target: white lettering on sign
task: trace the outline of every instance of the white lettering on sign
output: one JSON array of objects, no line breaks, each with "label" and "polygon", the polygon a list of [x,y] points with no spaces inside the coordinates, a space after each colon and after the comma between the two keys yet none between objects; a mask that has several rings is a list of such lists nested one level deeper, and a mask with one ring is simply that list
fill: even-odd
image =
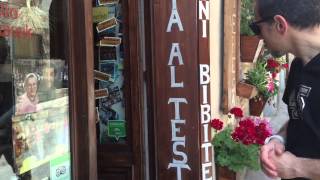
[{"label": "white lettering on sign", "polygon": [[[207,24],[209,20],[210,15],[209,12],[209,8],[210,4],[209,1],[205,1],[201,0],[197,2],[199,2],[199,10],[198,8],[199,16],[198,14],[200,21],[201,19],[202,25],[202,37],[205,38],[207,37]],[[203,15],[204,13],[205,17],[203,17]]]},{"label": "white lettering on sign", "polygon": [[200,85],[202,88],[202,101],[200,106],[201,122],[203,134],[203,138],[201,141],[201,151],[204,151],[204,158],[202,164],[202,180],[213,180],[212,173],[213,169],[213,165],[210,158],[212,155],[212,145],[209,139],[209,124],[211,117],[211,107],[209,103],[208,105],[208,89],[210,81],[210,66],[206,64],[200,64]]},{"label": "white lettering on sign", "polygon": [[179,43],[172,43],[172,44],[169,60],[168,65],[171,65],[169,66],[173,65],[173,61],[174,57],[177,57],[179,61],[178,60],[179,64],[179,65],[183,65],[184,63],[183,64],[183,59],[181,53],[179,45]]},{"label": "white lettering on sign", "polygon": [[205,175],[210,173],[210,169],[212,169],[212,164],[213,163],[210,162],[202,164],[202,180],[211,180],[214,178],[210,177],[205,177],[207,176]]},{"label": "white lettering on sign", "polygon": [[171,14],[168,25],[167,24],[167,28],[166,32],[171,32],[173,24],[177,24],[179,29],[179,31],[184,31],[181,21],[179,14],[177,9],[176,0],[172,0],[172,7]]},{"label": "white lettering on sign", "polygon": [[188,104],[186,99],[184,98],[169,98],[168,104],[173,103],[174,103],[175,117],[176,120],[180,120],[180,103],[183,103]]},{"label": "white lettering on sign", "polygon": [[[181,134],[181,129],[177,126],[185,124],[185,120],[181,120],[180,109],[180,105],[181,103],[185,104],[189,104],[185,98],[169,98],[168,104],[174,103],[174,109],[175,115],[174,119],[171,120],[171,125],[172,135],[171,140],[173,143],[173,152],[174,156],[172,162],[168,164],[168,169],[172,168],[176,168],[177,174],[177,180],[182,180],[182,175],[181,173],[182,169],[186,169],[191,170],[191,169],[187,163],[188,162],[188,158],[186,153],[177,149],[178,146],[183,146],[181,147],[185,148],[186,137],[178,134]],[[178,156],[179,158],[176,157]]]},{"label": "white lettering on sign", "polygon": [[177,58],[175,59],[178,59],[179,65],[180,66],[184,64],[181,53],[179,45],[179,43],[172,43],[172,45],[169,60],[168,64],[170,67],[171,86],[171,88],[182,88],[184,87],[183,82],[177,83],[176,82],[176,68],[177,67],[173,66],[173,61],[176,56]]},{"label": "white lettering on sign", "polygon": [[172,133],[172,137],[171,141],[181,141],[185,142],[185,136],[181,137],[177,137],[177,133],[180,133],[180,128],[177,128],[176,124],[180,123],[181,124],[185,124],[185,120],[171,120]]},{"label": "white lettering on sign", "polygon": [[[183,176],[182,172],[183,169],[192,170],[188,164],[188,156],[183,150],[186,146],[186,137],[181,130],[186,123],[186,119],[181,119],[180,108],[181,104],[188,104],[187,98],[175,98],[169,97],[168,104],[174,103],[174,117],[171,121],[171,129],[172,153],[173,151],[172,161],[168,165],[168,169],[174,168],[176,171],[176,180],[182,180]],[[168,62],[168,65],[170,69],[170,88],[183,88],[184,86],[183,81],[177,82],[176,77],[176,72],[179,67],[183,67],[184,63],[181,52],[180,48],[179,43],[172,43],[171,48],[170,54]],[[174,24],[175,24],[180,32],[184,30],[178,11],[177,4],[176,0],[172,0],[172,6],[170,18],[167,27],[166,32],[171,32]]]}]

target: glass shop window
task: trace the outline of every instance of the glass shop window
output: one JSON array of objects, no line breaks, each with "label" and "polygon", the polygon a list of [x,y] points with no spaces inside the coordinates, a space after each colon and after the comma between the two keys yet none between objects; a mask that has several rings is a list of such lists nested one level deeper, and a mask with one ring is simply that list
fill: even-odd
[{"label": "glass shop window", "polygon": [[67,51],[68,47],[66,26],[67,22],[66,13],[67,1],[51,0],[0,0],[0,179],[42,180],[47,179],[55,180],[62,179],[71,179],[70,139],[69,100],[68,77],[68,62]]}]

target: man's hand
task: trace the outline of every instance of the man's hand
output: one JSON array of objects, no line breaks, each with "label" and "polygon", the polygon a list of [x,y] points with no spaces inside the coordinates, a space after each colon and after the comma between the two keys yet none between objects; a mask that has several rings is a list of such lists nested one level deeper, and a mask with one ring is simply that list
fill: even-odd
[{"label": "man's hand", "polygon": [[262,169],[266,175],[267,175],[272,178],[278,177],[277,168],[275,165],[274,160],[274,159],[278,158],[275,156],[280,156],[284,151],[284,145],[277,140],[275,139],[273,140],[272,140],[267,144],[262,146],[260,150],[260,162],[261,160]]},{"label": "man's hand", "polygon": [[276,157],[273,161],[275,166],[276,166],[277,172],[279,177],[287,179],[290,179],[298,177],[298,169],[300,168],[296,167],[300,164],[297,157],[291,153],[287,151],[281,155]]}]

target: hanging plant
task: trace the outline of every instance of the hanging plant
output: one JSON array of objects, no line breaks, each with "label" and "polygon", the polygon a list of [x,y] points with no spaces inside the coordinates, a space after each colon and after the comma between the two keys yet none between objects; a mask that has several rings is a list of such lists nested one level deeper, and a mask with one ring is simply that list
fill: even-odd
[{"label": "hanging plant", "polygon": [[42,29],[48,29],[49,27],[48,14],[49,13],[42,10],[36,6],[31,6],[31,0],[26,0],[26,5],[25,7],[21,7],[18,12],[19,15],[18,18],[13,21],[11,25],[16,27],[20,27],[24,28],[25,27],[30,28],[33,32],[37,33],[41,33],[42,31]]}]

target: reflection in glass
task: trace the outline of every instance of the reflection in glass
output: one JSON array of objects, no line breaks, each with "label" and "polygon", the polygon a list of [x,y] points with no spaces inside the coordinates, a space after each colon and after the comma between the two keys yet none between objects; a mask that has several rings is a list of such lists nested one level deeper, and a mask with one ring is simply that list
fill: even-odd
[{"label": "reflection in glass", "polygon": [[24,180],[53,179],[71,179],[69,113],[68,67],[66,47],[67,41],[66,20],[66,7],[67,1],[49,0],[0,0],[0,179],[20,179]]}]

